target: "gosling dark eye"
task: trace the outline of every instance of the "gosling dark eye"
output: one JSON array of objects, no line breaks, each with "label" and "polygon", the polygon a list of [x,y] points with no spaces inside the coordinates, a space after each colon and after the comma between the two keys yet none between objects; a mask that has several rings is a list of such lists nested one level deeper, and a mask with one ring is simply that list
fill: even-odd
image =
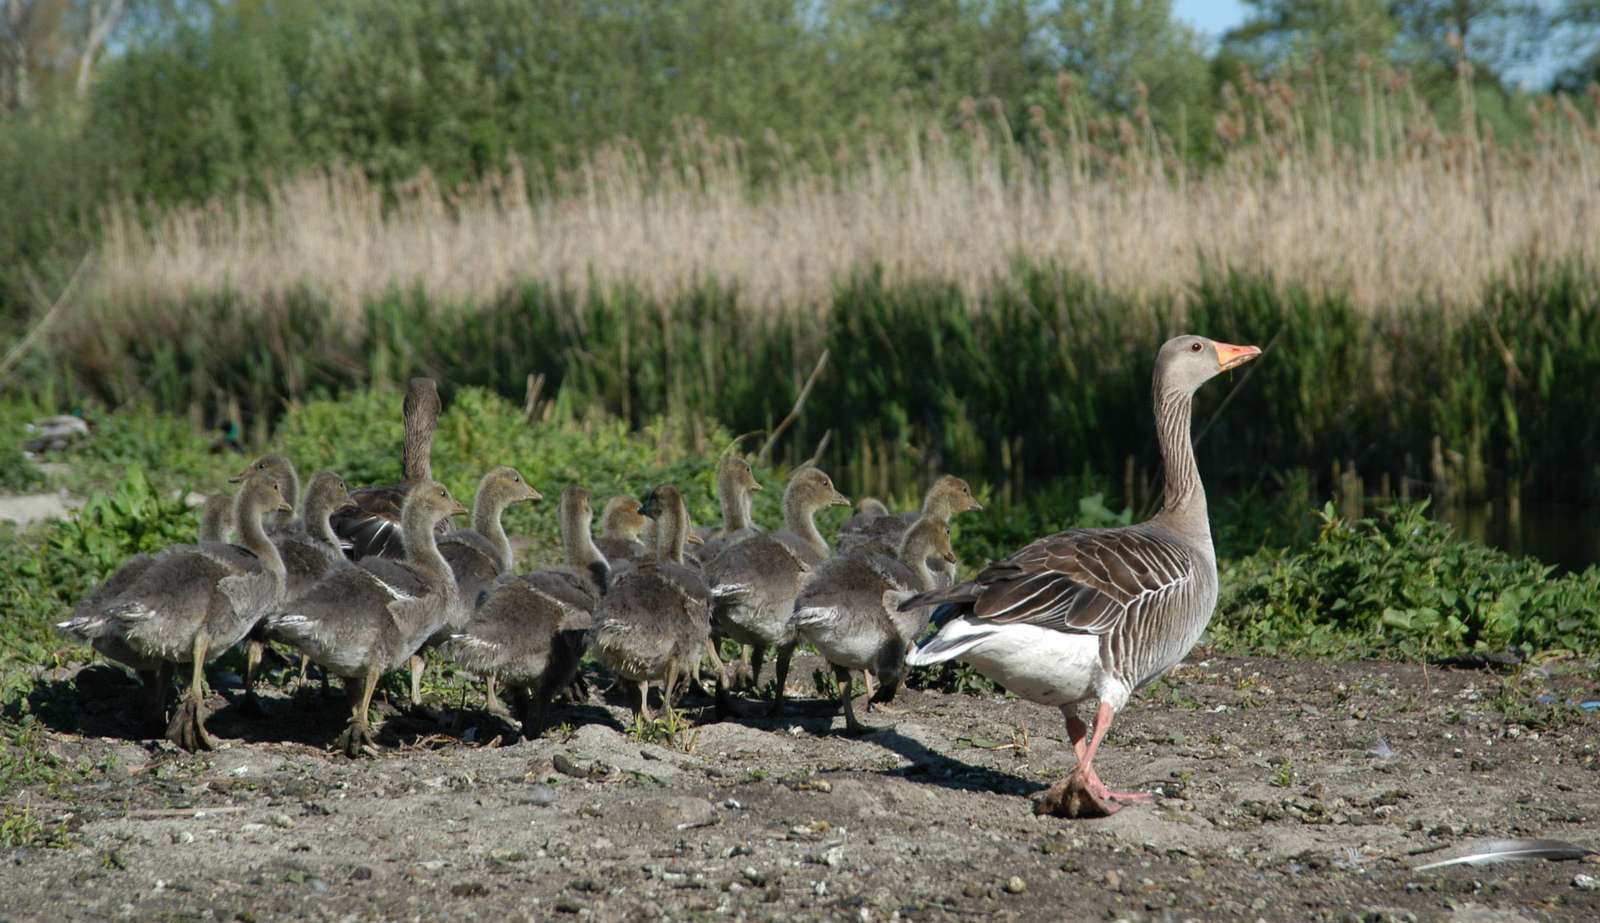
[{"label": "gosling dark eye", "polygon": [[1201,343],[1196,342],[1191,344],[1191,352],[1200,352],[1202,347]]}]

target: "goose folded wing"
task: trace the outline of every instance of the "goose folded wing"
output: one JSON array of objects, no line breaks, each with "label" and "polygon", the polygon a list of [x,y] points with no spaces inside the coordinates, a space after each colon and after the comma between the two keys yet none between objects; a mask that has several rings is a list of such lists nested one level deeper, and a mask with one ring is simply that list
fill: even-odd
[{"label": "goose folded wing", "polygon": [[1006,560],[988,566],[974,581],[977,592],[970,609],[972,617],[1000,624],[1030,624],[1070,633],[1104,634],[1114,629],[1130,610],[1147,601],[1166,594],[1192,579],[1192,567],[1183,548],[1169,539],[1142,531],[1084,531],[1061,532],[1030,544]]}]

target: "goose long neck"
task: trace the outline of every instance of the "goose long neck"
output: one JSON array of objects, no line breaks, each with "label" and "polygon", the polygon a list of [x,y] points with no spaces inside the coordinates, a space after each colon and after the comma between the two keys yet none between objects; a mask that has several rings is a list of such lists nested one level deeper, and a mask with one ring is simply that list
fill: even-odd
[{"label": "goose long neck", "polygon": [[821,555],[825,557],[829,554],[829,547],[817,528],[815,522],[816,508],[791,491],[784,496],[784,516],[786,528],[809,544]]},{"label": "goose long neck", "polygon": [[606,562],[605,558],[594,543],[588,521],[584,520],[578,511],[573,509],[562,509],[560,519],[560,527],[563,550],[568,565],[581,569],[589,569],[593,564]]},{"label": "goose long neck", "polygon": [[480,490],[474,501],[473,514],[473,529],[488,540],[495,549],[500,559],[502,573],[510,573],[514,568],[513,553],[508,535],[505,531],[501,519],[504,505]]},{"label": "goose long neck", "polygon": [[1163,389],[1158,386],[1155,407],[1158,440],[1163,461],[1164,489],[1164,502],[1161,516],[1173,527],[1187,534],[1209,538],[1209,527],[1206,498],[1192,447],[1191,428],[1193,397],[1191,392],[1178,389]]},{"label": "goose long neck", "polygon": [[334,502],[326,500],[319,500],[313,503],[308,500],[303,509],[305,519],[303,524],[307,534],[337,551],[341,548],[340,542],[330,523],[330,518],[334,510]]},{"label": "goose long neck", "polygon": [[718,493],[725,533],[731,533],[751,527],[751,497],[749,491],[729,478],[724,478],[719,485]]},{"label": "goose long neck", "polygon": [[432,480],[431,461],[431,446],[437,423],[424,412],[417,412],[406,418],[402,462],[403,479],[408,485]]},{"label": "goose long neck", "polygon": [[924,590],[933,589],[936,577],[928,565],[928,559],[934,550],[933,543],[918,528],[914,526],[906,532],[899,550],[899,559],[914,572]]},{"label": "goose long neck", "polygon": [[667,506],[662,512],[657,529],[657,560],[671,563],[682,564],[684,560],[684,548],[687,538],[687,519],[681,502]]},{"label": "goose long neck", "polygon": [[404,511],[402,526],[403,541],[408,564],[423,574],[431,586],[447,594],[454,594],[456,586],[452,571],[438,550],[434,528],[435,522],[427,510],[413,506]]},{"label": "goose long neck", "polygon": [[240,544],[260,559],[264,568],[275,577],[281,592],[286,578],[286,570],[276,545],[268,536],[263,524],[263,519],[266,512],[263,502],[246,491],[242,491],[235,508],[236,523],[240,534]]}]

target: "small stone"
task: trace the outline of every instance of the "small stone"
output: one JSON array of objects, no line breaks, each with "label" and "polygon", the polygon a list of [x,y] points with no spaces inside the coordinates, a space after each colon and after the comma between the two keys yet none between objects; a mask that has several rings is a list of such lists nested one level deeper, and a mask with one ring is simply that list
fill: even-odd
[{"label": "small stone", "polygon": [[767,880],[767,876],[752,866],[748,866],[741,872],[745,879],[753,886],[760,887],[766,884]]},{"label": "small stone", "polygon": [[554,804],[558,799],[557,791],[550,786],[542,784],[535,784],[527,790],[526,803],[542,807]]},{"label": "small stone", "polygon": [[1590,891],[1600,890],[1600,876],[1584,874],[1577,874],[1573,880],[1573,885],[1581,890]]},{"label": "small stone", "polygon": [[193,833],[186,830],[174,831],[170,834],[170,841],[176,845],[185,845],[195,842],[195,837]]},{"label": "small stone", "polygon": [[489,851],[489,858],[493,861],[503,863],[510,863],[524,861],[529,857],[523,851],[506,847],[497,847]]},{"label": "small stone", "polygon": [[578,763],[565,752],[554,754],[552,764],[556,771],[562,774],[579,778],[586,778],[589,774],[589,768]]},{"label": "small stone", "polygon": [[453,884],[449,892],[456,897],[473,897],[487,895],[488,887],[478,881],[468,881]]},{"label": "small stone", "polygon": [[357,866],[350,872],[350,879],[354,881],[363,881],[373,879],[373,870],[367,866]]},{"label": "small stone", "polygon": [[1013,875],[1007,881],[1004,886],[1004,889],[1007,893],[1015,895],[1024,893],[1027,888],[1026,882],[1022,877]]},{"label": "small stone", "polygon": [[275,813],[269,817],[270,823],[275,827],[282,829],[288,829],[294,827],[294,822],[287,814],[281,813]]},{"label": "small stone", "polygon": [[1121,886],[1121,878],[1119,873],[1115,870],[1107,870],[1104,874],[1104,879],[1108,888],[1112,890],[1120,890]]}]

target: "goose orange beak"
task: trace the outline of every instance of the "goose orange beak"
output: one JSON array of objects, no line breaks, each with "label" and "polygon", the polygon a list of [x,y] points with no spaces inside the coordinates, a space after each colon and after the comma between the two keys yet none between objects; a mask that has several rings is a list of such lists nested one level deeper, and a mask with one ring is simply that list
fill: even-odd
[{"label": "goose orange beak", "polygon": [[1216,341],[1215,346],[1218,358],[1219,370],[1226,371],[1247,363],[1261,354],[1261,348],[1251,345],[1233,345]]}]

